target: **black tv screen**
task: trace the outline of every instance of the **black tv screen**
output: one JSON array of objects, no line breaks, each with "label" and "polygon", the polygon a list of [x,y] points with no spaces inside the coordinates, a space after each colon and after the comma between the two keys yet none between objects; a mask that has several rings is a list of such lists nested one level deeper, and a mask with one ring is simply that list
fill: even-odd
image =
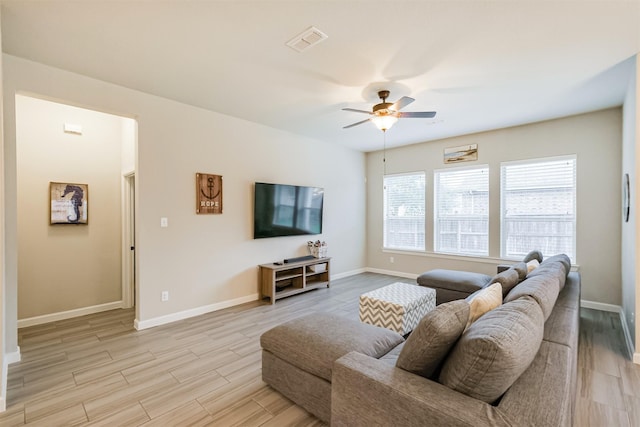
[{"label": "black tv screen", "polygon": [[323,199],[324,190],[320,188],[255,182],[254,222],[254,239],[283,236],[298,235],[310,235],[322,233]]}]

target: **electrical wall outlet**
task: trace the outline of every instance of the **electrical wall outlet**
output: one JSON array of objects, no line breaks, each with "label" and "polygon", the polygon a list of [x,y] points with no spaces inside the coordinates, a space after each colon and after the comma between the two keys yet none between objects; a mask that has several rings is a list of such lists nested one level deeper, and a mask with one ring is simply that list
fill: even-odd
[{"label": "electrical wall outlet", "polygon": [[161,299],[164,303],[165,302],[169,300],[169,292],[167,291],[163,291],[161,295]]},{"label": "electrical wall outlet", "polygon": [[394,263],[395,260],[393,256],[392,255],[389,259],[390,263]]}]

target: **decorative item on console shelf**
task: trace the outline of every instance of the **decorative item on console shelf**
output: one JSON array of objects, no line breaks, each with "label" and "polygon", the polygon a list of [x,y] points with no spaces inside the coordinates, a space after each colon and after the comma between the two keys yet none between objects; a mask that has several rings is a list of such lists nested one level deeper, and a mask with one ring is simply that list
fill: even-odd
[{"label": "decorative item on console shelf", "polygon": [[314,242],[312,241],[308,241],[307,246],[309,253],[313,256],[317,258],[325,258],[327,255],[327,242],[318,240]]}]

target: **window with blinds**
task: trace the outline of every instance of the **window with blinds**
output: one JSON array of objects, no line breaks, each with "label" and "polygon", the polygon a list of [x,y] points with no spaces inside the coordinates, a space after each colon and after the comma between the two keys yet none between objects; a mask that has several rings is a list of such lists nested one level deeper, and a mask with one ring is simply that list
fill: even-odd
[{"label": "window with blinds", "polygon": [[434,247],[436,252],[464,255],[479,256],[488,256],[489,204],[489,166],[481,166],[472,168],[437,170],[434,174],[434,222]]},{"label": "window with blinds", "polygon": [[576,231],[576,156],[569,157],[553,158],[534,161],[510,162],[501,164],[501,254],[503,258],[520,259],[530,251],[536,249],[541,251],[545,257],[564,252],[575,262]]},{"label": "window with blinds", "polygon": [[384,202],[383,233],[383,247],[388,249],[416,250],[425,251],[425,184],[426,178],[424,172],[410,174],[390,175],[384,177],[383,198]]}]

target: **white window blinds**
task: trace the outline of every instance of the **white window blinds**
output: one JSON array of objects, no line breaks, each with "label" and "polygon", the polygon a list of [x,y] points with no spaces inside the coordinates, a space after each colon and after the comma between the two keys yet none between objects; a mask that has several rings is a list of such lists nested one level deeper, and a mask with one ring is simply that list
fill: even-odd
[{"label": "white window blinds", "polygon": [[434,246],[436,252],[477,256],[487,256],[489,251],[488,244],[489,214],[489,170],[487,165],[473,168],[439,170],[435,172],[434,233]]},{"label": "white window blinds", "polygon": [[383,247],[389,249],[418,250],[425,251],[425,172],[397,175],[389,175],[384,177],[384,186],[383,195],[384,205],[383,210],[384,214],[383,223]]},{"label": "white window blinds", "polygon": [[532,161],[502,163],[501,168],[501,253],[504,258],[520,259],[530,251],[536,249],[541,251],[545,257],[564,252],[575,263],[576,196],[576,156]]}]

